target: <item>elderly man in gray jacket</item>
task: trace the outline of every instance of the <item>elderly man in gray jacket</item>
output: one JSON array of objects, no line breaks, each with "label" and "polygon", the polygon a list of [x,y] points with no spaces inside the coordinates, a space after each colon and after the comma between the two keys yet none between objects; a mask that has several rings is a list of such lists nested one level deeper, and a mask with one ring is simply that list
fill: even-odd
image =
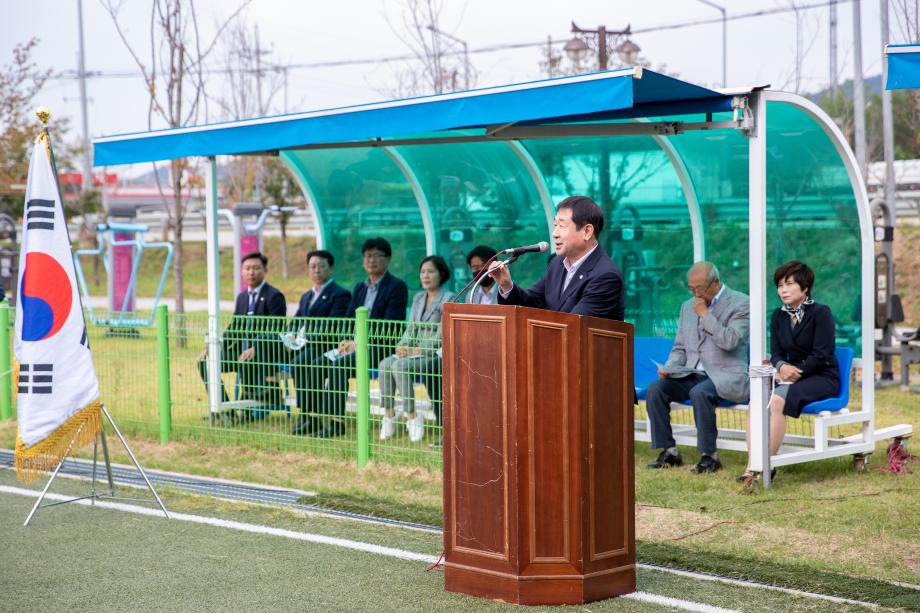
[{"label": "elderly man in gray jacket", "polygon": [[659,379],[651,384],[647,391],[647,410],[653,448],[663,449],[656,461],[647,466],[655,469],[684,465],[672,433],[670,418],[670,402],[692,401],[697,434],[697,450],[702,456],[692,472],[699,474],[718,471],[721,467],[716,447],[717,432],[716,407],[722,399],[742,404],[749,400],[748,363],[749,297],[722,284],[716,266],[709,262],[698,262],[688,271],[688,288],[694,296],[682,304],[674,345],[667,362],[658,369]]}]

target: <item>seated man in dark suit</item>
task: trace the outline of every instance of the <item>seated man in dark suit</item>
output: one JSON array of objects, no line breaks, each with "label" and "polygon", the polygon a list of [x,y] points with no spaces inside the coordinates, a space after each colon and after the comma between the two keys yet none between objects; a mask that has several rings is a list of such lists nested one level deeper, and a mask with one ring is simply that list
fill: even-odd
[{"label": "seated man in dark suit", "polygon": [[[351,301],[344,316],[354,318],[358,308],[363,306],[369,309],[369,365],[376,365],[385,357],[395,352],[396,344],[402,333],[402,326],[395,326],[388,322],[405,321],[408,301],[408,290],[405,282],[391,275],[387,270],[392,254],[392,247],[386,239],[377,237],[366,240],[362,248],[364,269],[369,277],[354,287]],[[331,416],[330,424],[316,435],[324,438],[338,436],[345,432],[344,414],[349,378],[354,375],[355,363],[355,343],[351,338],[340,341],[334,361],[322,353],[311,363],[317,372],[316,377],[329,377],[329,393],[325,395],[325,413]]]},{"label": "seated man in dark suit", "polygon": [[[233,316],[222,337],[220,363],[221,372],[238,372],[242,399],[260,400],[268,404],[274,404],[280,401],[280,390],[276,384],[266,384],[266,377],[272,374],[282,356],[281,343],[277,337],[286,316],[286,301],[283,294],[265,281],[268,260],[260,251],[244,255],[241,262],[241,273],[248,287],[237,296]],[[199,373],[207,388],[207,350],[199,356],[198,365]],[[243,416],[253,419],[264,417],[265,411],[250,411]],[[222,401],[226,402],[228,397],[221,382]],[[267,316],[279,317],[277,322],[262,318]]]},{"label": "seated man in dark suit", "polygon": [[598,237],[604,226],[603,212],[592,199],[582,196],[572,196],[562,201],[557,208],[552,236],[557,256],[549,264],[543,277],[527,290],[514,285],[509,270],[498,261],[490,265],[490,273],[499,285],[499,304],[511,304],[612,319],[622,321],[624,317],[624,300],[622,276],[617,266],[598,243]]},{"label": "seated man in dark suit", "polygon": [[[313,283],[313,289],[306,292],[301,296],[293,327],[297,330],[284,335],[285,346],[296,352],[291,359],[292,372],[297,393],[297,403],[301,413],[292,429],[292,434],[310,434],[317,430],[319,421],[311,415],[319,404],[324,381],[319,379],[322,369],[308,367],[316,358],[335,347],[341,335],[335,327],[341,323],[320,321],[314,318],[345,318],[351,297],[350,292],[333,281],[334,257],[329,251],[315,249],[307,254],[308,273]],[[298,321],[298,318],[312,318],[308,321]]]}]

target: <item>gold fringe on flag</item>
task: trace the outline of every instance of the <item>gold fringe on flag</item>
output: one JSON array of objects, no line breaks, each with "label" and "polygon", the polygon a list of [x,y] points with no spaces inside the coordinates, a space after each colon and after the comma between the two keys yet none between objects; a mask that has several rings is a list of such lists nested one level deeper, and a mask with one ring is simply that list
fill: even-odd
[{"label": "gold fringe on flag", "polygon": [[70,417],[45,439],[27,448],[17,433],[15,456],[15,462],[18,480],[27,483],[37,480],[42,473],[51,472],[72,448],[81,447],[95,440],[97,434],[102,428],[102,403],[97,400]]}]

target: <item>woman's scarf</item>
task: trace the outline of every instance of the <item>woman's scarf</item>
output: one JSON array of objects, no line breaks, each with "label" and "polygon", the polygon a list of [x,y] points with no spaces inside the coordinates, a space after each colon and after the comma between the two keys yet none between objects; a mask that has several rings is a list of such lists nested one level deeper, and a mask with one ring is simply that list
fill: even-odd
[{"label": "woman's scarf", "polygon": [[805,311],[805,307],[814,303],[813,299],[808,294],[802,302],[796,309],[783,303],[782,310],[787,313],[790,317],[794,326],[801,322]]}]

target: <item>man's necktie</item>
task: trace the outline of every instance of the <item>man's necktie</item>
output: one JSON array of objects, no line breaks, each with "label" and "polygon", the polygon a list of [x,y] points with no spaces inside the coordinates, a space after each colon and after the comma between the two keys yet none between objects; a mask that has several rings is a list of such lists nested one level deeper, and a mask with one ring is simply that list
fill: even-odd
[{"label": "man's necktie", "polygon": [[[248,291],[249,297],[247,312],[247,318],[246,327],[247,331],[251,331],[253,327],[253,321],[251,317],[254,313],[257,301],[258,294],[258,290],[252,290]],[[242,342],[243,350],[247,349],[252,345],[248,336]]]}]

